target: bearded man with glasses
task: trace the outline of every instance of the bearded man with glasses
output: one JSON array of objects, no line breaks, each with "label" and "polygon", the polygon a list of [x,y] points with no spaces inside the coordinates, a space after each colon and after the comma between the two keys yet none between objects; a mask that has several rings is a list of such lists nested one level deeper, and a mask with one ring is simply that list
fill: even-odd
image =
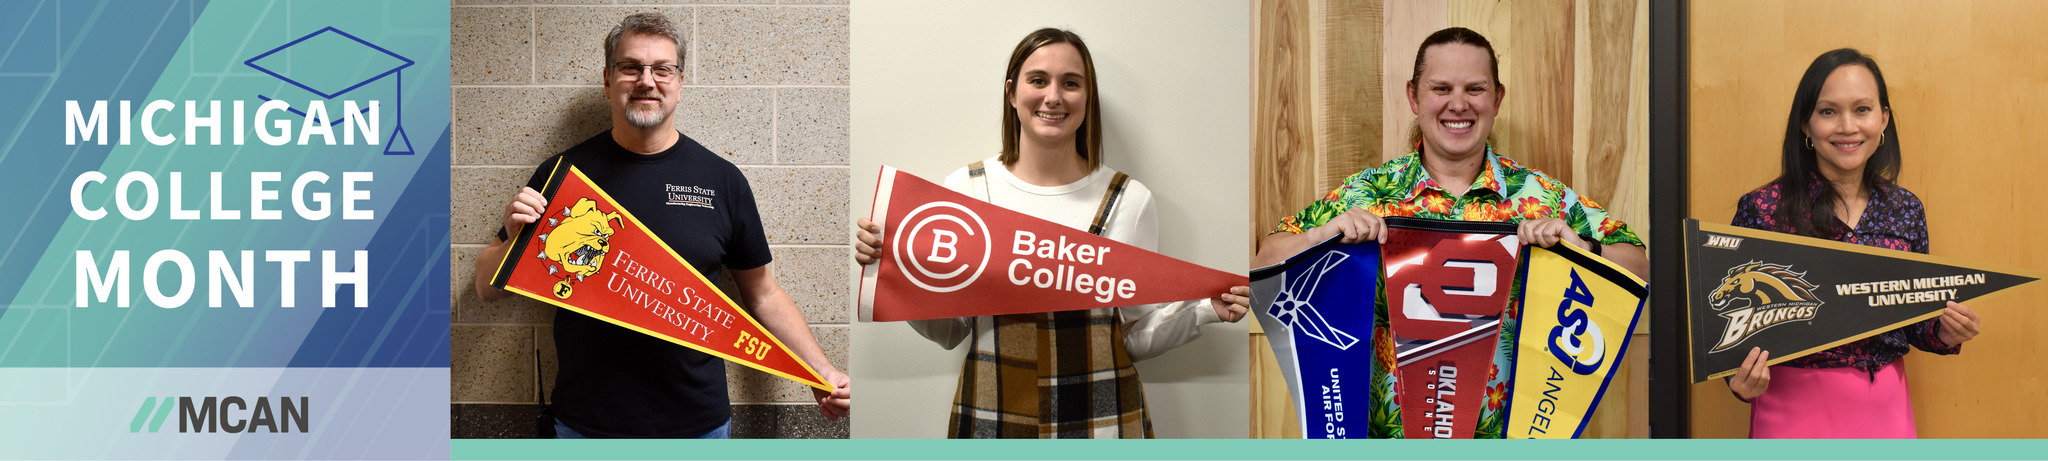
[{"label": "bearded man with glasses", "polygon": [[[821,413],[834,420],[850,412],[850,380],[824,356],[794,300],[777,284],[770,264],[772,257],[750,186],[738,168],[674,128],[672,120],[683,80],[684,40],[676,25],[661,14],[645,13],[628,16],[605,38],[604,94],[610,105],[612,128],[541,163],[553,166],[558,158],[579,169],[708,279],[717,280],[721,270],[729,270],[743,308],[837,389],[831,393],[813,389]],[[560,364],[551,405],[556,437],[725,438],[729,433],[731,414],[724,360],[587,316],[557,308],[553,332]],[[492,287],[488,280],[523,225],[539,220],[547,202],[540,193],[551,172],[538,167],[525,187],[506,206],[498,241],[486,247],[477,259],[476,289],[486,302],[509,297],[512,293]]]}]

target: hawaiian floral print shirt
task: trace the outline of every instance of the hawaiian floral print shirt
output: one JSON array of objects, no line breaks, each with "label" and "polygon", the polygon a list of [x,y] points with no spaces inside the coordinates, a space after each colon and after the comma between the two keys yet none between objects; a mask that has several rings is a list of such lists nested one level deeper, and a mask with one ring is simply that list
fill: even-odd
[{"label": "hawaiian floral print shirt", "polygon": [[[1336,189],[1293,216],[1285,218],[1271,232],[1301,232],[1322,225],[1348,209],[1364,208],[1381,217],[1396,216],[1451,220],[1518,223],[1527,219],[1563,218],[1578,234],[1603,243],[1642,245],[1642,241],[1622,222],[1610,218],[1606,210],[1547,176],[1494,153],[1489,145],[1482,171],[1468,191],[1456,197],[1432,179],[1423,166],[1417,151],[1350,176]],[[1371,438],[1401,438],[1406,435],[1401,424],[1403,408],[1396,402],[1394,384],[1393,336],[1386,333],[1384,298],[1380,298],[1374,331],[1376,362],[1371,382]],[[1474,438],[1500,438],[1504,431],[1507,384],[1499,369],[1512,365],[1512,313],[1503,322],[1503,343],[1511,347],[1496,352],[1483,393],[1485,400],[1473,433]]]},{"label": "hawaiian floral print shirt", "polygon": [[[1883,184],[1875,187],[1856,227],[1848,232],[1821,237],[1827,239],[1888,249],[1926,254],[1928,250],[1928,237],[1923,206],[1916,195],[1897,185]],[[1900,358],[1913,347],[1939,354],[1960,353],[1960,346],[1948,346],[1938,339],[1939,318],[1931,319],[1783,363],[1783,365],[1804,368],[1826,368],[1851,367],[1871,373]],[[1733,225],[1748,228],[1786,233],[1793,233],[1792,225],[1780,222],[1775,215],[1781,199],[1781,185],[1774,183],[1744,195],[1739,201]],[[1810,188],[1817,198],[1820,178],[1815,177]],[[1835,220],[1833,228],[1847,228],[1840,220]]]},{"label": "hawaiian floral print shirt", "polygon": [[1285,218],[1269,233],[1286,232],[1298,233],[1322,225],[1343,212],[1353,208],[1364,208],[1381,217],[1396,216],[1451,220],[1519,223],[1527,219],[1557,218],[1565,220],[1580,235],[1589,236],[1603,244],[1625,243],[1640,246],[1644,244],[1623,222],[1610,218],[1606,210],[1539,171],[1524,167],[1514,160],[1496,155],[1488,145],[1484,169],[1469,190],[1461,196],[1453,196],[1429,176],[1422,164],[1419,152],[1413,152],[1374,168],[1364,170],[1345,179],[1339,187],[1297,214]]}]

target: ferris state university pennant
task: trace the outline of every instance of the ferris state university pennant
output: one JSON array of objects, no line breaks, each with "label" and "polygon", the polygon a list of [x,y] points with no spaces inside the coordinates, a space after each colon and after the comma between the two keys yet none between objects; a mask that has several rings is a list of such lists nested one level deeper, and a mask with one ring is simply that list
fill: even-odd
[{"label": "ferris state university pennant", "polygon": [[696,270],[576,168],[557,159],[543,194],[549,198],[541,220],[524,225],[493,277],[491,285],[820,389],[832,390],[814,370]]},{"label": "ferris state university pennant", "polygon": [[1579,438],[1607,387],[1620,368],[1648,292],[1644,282],[1620,267],[1567,243],[1549,247],[1524,246],[1521,257],[1517,293],[1519,311],[1517,351],[1512,362],[1506,438]]},{"label": "ferris state university pennant", "polygon": [[1734,374],[1754,346],[1770,352],[1769,364],[1776,364],[1940,316],[1948,301],[1963,302],[2041,279],[2041,274],[1932,256],[1686,219],[1684,250],[1691,376],[1694,383]]},{"label": "ferris state university pennant", "polygon": [[1405,438],[1501,438],[1507,379],[1499,370],[1509,367],[1513,352],[1513,312],[1508,309],[1520,244],[1514,224],[1385,217],[1388,235],[1382,248],[1386,295],[1376,305],[1376,315],[1386,318],[1383,331],[1375,331],[1375,347],[1390,349],[1395,363],[1376,363],[1374,379],[1392,378],[1394,395],[1384,405],[1375,394],[1374,408],[1388,407],[1400,424],[1400,433],[1375,435]]},{"label": "ferris state university pennant", "polygon": [[871,220],[884,229],[881,261],[864,267],[859,305],[861,321],[897,321],[1063,311],[1210,298],[1249,282],[1245,276],[1204,267],[993,205],[886,166],[881,171]]},{"label": "ferris state university pennant", "polygon": [[1391,413],[1376,410],[1369,403],[1377,385],[1391,386],[1392,382],[1374,382],[1371,378],[1375,352],[1371,335],[1375,325],[1374,304],[1379,297],[1380,250],[1377,243],[1343,244],[1335,236],[1276,265],[1252,270],[1252,310],[1258,319],[1290,391],[1304,438],[1318,439],[1368,438],[1372,424],[1393,424]]}]

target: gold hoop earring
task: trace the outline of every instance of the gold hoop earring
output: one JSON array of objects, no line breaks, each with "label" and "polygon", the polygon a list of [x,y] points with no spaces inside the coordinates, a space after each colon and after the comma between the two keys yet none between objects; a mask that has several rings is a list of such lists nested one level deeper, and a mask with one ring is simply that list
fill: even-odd
[{"label": "gold hoop earring", "polygon": [[1810,136],[1805,138],[1806,144],[1807,149],[1811,150],[1815,149],[1814,145]]},{"label": "gold hoop earring", "polygon": [[1876,147],[1882,147],[1884,144],[1886,138],[1884,134],[1881,133],[1879,138],[1877,141]]}]

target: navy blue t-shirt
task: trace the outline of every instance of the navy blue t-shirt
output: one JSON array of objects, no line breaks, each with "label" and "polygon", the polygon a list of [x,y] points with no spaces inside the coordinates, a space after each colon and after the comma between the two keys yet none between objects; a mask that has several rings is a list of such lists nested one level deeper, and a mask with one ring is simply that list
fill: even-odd
[{"label": "navy blue t-shirt", "polygon": [[[699,436],[730,420],[731,411],[722,359],[564,309],[557,309],[553,334],[560,363],[551,405],[557,418],[577,432],[592,437],[678,438]],[[685,135],[669,150],[654,154],[635,154],[618,145],[608,130],[542,163],[543,167],[565,158],[704,276],[716,282],[725,267],[741,270],[760,268],[773,260],[749,184],[738,168]],[[549,171],[537,168],[527,186],[543,191]]]}]

